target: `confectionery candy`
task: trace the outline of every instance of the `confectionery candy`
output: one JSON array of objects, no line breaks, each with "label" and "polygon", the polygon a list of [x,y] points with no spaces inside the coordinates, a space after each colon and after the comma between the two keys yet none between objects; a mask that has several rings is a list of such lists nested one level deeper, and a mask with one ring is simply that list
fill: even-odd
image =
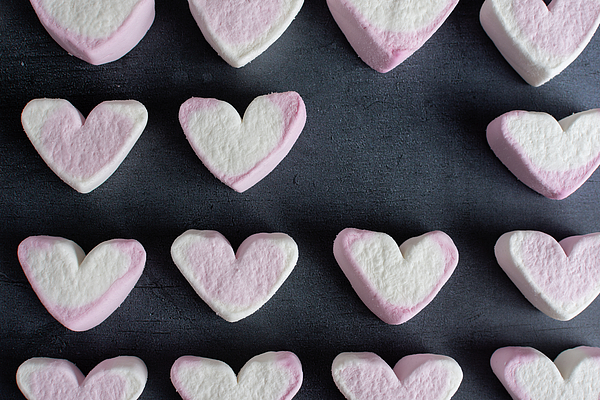
[{"label": "confectionery candy", "polygon": [[244,66],[262,53],[278,39],[286,30],[300,10],[303,4],[303,0],[248,0],[244,1],[232,0],[188,0],[191,12],[205,38],[213,48],[227,63],[236,68]]},{"label": "confectionery candy", "polygon": [[254,99],[248,107],[242,119],[236,110],[230,104],[220,100],[203,98],[190,98],[180,108],[179,119],[184,132],[194,151],[214,176],[238,192],[242,192],[253,186],[271,172],[289,152],[303,129],[306,119],[306,109],[302,99],[296,92],[286,92],[260,96]]},{"label": "confectionery candy", "polygon": [[45,236],[32,236],[22,241],[18,248],[18,259],[28,280],[41,302],[53,317],[67,328],[74,331],[85,331],[97,326],[115,311],[121,304],[135,285],[142,273],[145,266],[146,254],[141,244],[135,240],[115,239],[104,242],[98,245],[86,256],[83,250],[75,243],[64,238]]},{"label": "confectionery candy", "polygon": [[291,273],[298,259],[298,247],[292,238],[282,233],[258,233],[247,238],[239,247],[236,254],[225,237],[216,231],[188,230],[176,239],[172,245],[171,250],[173,261],[200,297],[220,316],[230,322],[235,322],[249,316],[265,304],[275,293]]},{"label": "confectionery candy", "polygon": [[33,358],[26,361],[18,368],[16,377],[18,386],[28,400],[134,400],[139,398],[143,391],[147,380],[147,369],[144,363],[138,357],[124,356],[105,360],[99,364],[86,376],[72,363],[66,360],[47,358]]},{"label": "confectionery candy", "polygon": [[176,360],[171,369],[171,381],[183,400],[241,399],[248,400],[291,400],[300,389],[303,378],[302,366],[296,355],[290,352],[282,351],[280,352],[267,352],[254,357],[244,365],[237,376],[229,366],[221,361],[205,358],[190,356],[183,356]]},{"label": "confectionery candy", "polygon": [[415,399],[438,400],[448,400],[456,393],[462,381],[463,373],[458,363],[450,357],[432,354],[417,354],[404,357],[392,368],[376,354],[367,352],[355,353],[348,353],[339,354],[334,360],[332,367],[333,378],[339,390],[349,400],[411,400]]},{"label": "confectionery candy", "polygon": [[600,396],[600,348],[582,346],[564,351],[558,355],[554,362],[537,350],[529,347],[506,347],[496,350],[491,358],[491,366],[493,371],[514,400],[528,400],[532,399],[549,400],[597,400]]},{"label": "confectionery candy", "polygon": [[358,295],[368,308],[387,324],[402,324],[414,316],[430,303],[452,274],[458,262],[458,251],[450,237],[441,231],[434,231],[408,240],[398,247],[395,241],[388,234],[350,228],[346,228],[337,235],[333,249],[336,260]]},{"label": "confectionery candy", "polygon": [[439,28],[458,3],[458,0],[326,0],[329,8],[335,20],[351,45],[362,60],[372,68],[379,72],[384,73],[389,71],[398,65],[420,48]]},{"label": "confectionery candy", "polygon": [[87,119],[65,99],[36,99],[29,102],[23,110],[21,118],[23,127],[28,137],[41,157],[57,176],[80,193],[87,193],[98,187],[111,176],[125,158],[144,130],[148,119],[148,112],[141,103],[132,100],[122,101],[109,101],[101,103],[92,110]]},{"label": "confectionery candy", "polygon": [[600,3],[596,1],[582,0],[553,0],[548,5],[542,0],[485,0],[480,12],[480,21],[485,31],[508,62],[527,83],[536,87],[545,83],[557,75],[576,59],[589,42],[600,24]]},{"label": "confectionery candy", "polygon": [[559,242],[545,233],[534,231],[514,231],[503,234],[498,240],[494,248],[497,261],[501,267],[526,298],[537,308],[552,318],[564,321],[572,319],[592,303],[600,292],[600,233],[568,237]]},{"label": "confectionery candy", "polygon": [[42,24],[55,41],[69,53],[91,64],[98,65],[114,61],[122,57],[135,47],[144,36],[152,24],[155,16],[154,0],[29,0]]},{"label": "confectionery candy", "polygon": [[559,121],[546,113],[519,111],[512,111],[504,114],[492,121],[487,128],[487,141],[496,155],[518,179],[537,192],[551,199],[564,199],[580,187],[592,174],[600,163],[600,109],[593,109],[572,115]]}]

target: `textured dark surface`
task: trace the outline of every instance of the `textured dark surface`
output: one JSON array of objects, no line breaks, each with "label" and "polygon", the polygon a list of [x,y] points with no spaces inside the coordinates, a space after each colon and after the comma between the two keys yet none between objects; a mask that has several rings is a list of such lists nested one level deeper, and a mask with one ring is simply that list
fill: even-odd
[{"label": "textured dark surface", "polygon": [[[15,383],[16,368],[28,358],[39,356],[69,359],[86,373],[101,360],[119,355],[136,355],[146,362],[150,376],[141,400],[179,399],[169,380],[169,368],[180,355],[194,355],[221,359],[237,371],[250,357],[269,350],[293,350],[302,361],[305,379],[297,399],[343,399],[330,376],[331,361],[341,351],[373,351],[392,364],[407,354],[429,352],[455,357],[465,374],[455,400],[506,400],[510,398],[488,367],[492,351],[506,345],[533,346],[554,359],[560,351],[579,345],[600,346],[600,304],[598,300],[571,322],[553,321],[531,306],[497,265],[492,248],[500,234],[515,229],[541,230],[557,238],[600,231],[598,172],[568,199],[551,202],[520,183],[491,152],[484,137],[487,124],[502,113],[517,109],[548,112],[557,118],[598,106],[600,39],[597,34],[581,56],[561,74],[540,88],[529,87],[507,64],[478,23],[480,1],[462,0],[438,32],[416,53],[391,72],[382,75],[370,69],[356,56],[330,15],[324,0],[308,0],[286,33],[260,57],[238,70],[222,61],[203,38],[184,0],[157,0],[155,22],[143,40],[125,58],[103,66],[92,66],[68,55],[45,32],[27,0],[2,0],[0,7],[0,207],[0,400],[23,398]],[[87,332],[70,332],[55,321],[40,304],[19,266],[15,252],[21,239],[40,233],[74,239],[86,252],[104,240],[120,237],[140,240],[148,254],[145,272],[123,305],[101,325]],[[309,115],[305,129],[290,153],[272,173],[244,194],[236,193],[215,179],[200,162],[185,139],[177,119],[178,108],[188,97],[215,97],[229,102],[241,112],[258,95],[291,90],[301,93]],[[453,238],[461,254],[457,270],[431,304],[409,322],[393,327],[378,320],[360,301],[332,257],[332,240],[345,226],[387,232],[399,242],[432,230],[443,230]],[[80,195],[57,178],[43,162],[21,129],[20,112],[29,100],[42,97],[68,98],[85,116],[102,100],[137,99],[149,110],[149,124],[136,145],[114,175],[90,194]],[[198,298],[171,261],[169,253],[172,240],[189,228],[219,230],[236,247],[252,233],[281,231],[291,235],[299,245],[300,259],[293,273],[271,300],[254,315],[232,325],[219,318]]]}]

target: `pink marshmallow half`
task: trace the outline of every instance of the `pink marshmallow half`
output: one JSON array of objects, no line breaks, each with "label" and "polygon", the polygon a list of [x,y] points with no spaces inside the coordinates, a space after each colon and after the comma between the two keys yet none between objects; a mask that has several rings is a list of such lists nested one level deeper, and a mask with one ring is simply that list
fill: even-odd
[{"label": "pink marshmallow half", "polygon": [[534,231],[514,231],[503,234],[498,240],[494,249],[498,263],[521,292],[534,306],[552,318],[563,321],[572,319],[590,305],[600,293],[600,233],[568,237],[559,242],[545,233]]},{"label": "pink marshmallow half", "polygon": [[542,353],[535,349],[528,347],[506,347],[496,350],[491,358],[491,366],[493,371],[514,400],[551,399],[595,400],[600,398],[600,348],[583,346],[563,351],[553,362]]},{"label": "pink marshmallow half", "polygon": [[26,361],[17,369],[17,383],[24,396],[29,400],[133,400],[138,399],[144,389],[147,379],[147,370],[145,364],[137,357],[122,356],[105,360],[96,366],[86,377],[81,372],[74,364],[66,360],[46,358],[33,358]]},{"label": "pink marshmallow half", "polygon": [[420,48],[438,29],[457,5],[457,0],[327,0],[327,4],[336,22],[360,58],[369,66],[379,72],[384,73],[394,68]]},{"label": "pink marshmallow half", "polygon": [[89,193],[107,180],[121,164],[144,130],[148,119],[147,109],[140,103],[132,100],[124,101],[109,101],[101,103],[92,110],[87,119],[65,99],[36,99],[29,102],[24,109],[21,117],[22,125],[29,139],[42,158],[57,176],[80,193]]},{"label": "pink marshmallow half", "polygon": [[248,0],[244,1],[228,0],[188,0],[191,12],[205,38],[217,53],[230,65],[237,68],[242,67],[257,57],[269,47],[284,33],[300,10],[303,4],[303,0]]},{"label": "pink marshmallow half", "polygon": [[451,276],[458,262],[458,250],[449,236],[440,231],[435,231],[407,240],[399,247],[393,239],[387,234],[351,228],[346,228],[338,234],[334,242],[333,252],[337,262],[358,295],[368,308],[383,321],[389,324],[402,324],[413,317],[430,303]]},{"label": "pink marshmallow half", "polygon": [[77,244],[67,239],[47,236],[33,236],[24,240],[18,247],[18,258],[23,270],[33,289],[43,305],[56,320],[69,329],[75,331],[85,331],[97,326],[115,311],[123,302],[137,282],[143,271],[147,255],[141,244],[135,240],[115,239],[104,242],[95,247],[87,256]]},{"label": "pink marshmallow half", "polygon": [[485,0],[480,12],[480,21],[484,29],[504,57],[526,82],[533,86],[540,86],[556,76],[577,58],[592,38],[600,23],[600,3],[596,1],[580,0],[552,0],[548,6],[543,0]]},{"label": "pink marshmallow half", "polygon": [[406,356],[399,361],[393,369],[382,359],[374,353],[364,352],[360,353],[342,353],[335,358],[332,367],[332,374],[336,385],[343,395],[349,400],[412,400],[416,399],[437,400],[448,400],[455,394],[461,384],[463,375],[460,366],[450,357],[432,354],[419,354]]},{"label": "pink marshmallow half", "polygon": [[171,381],[183,400],[241,399],[272,400],[290,400],[296,395],[302,385],[303,377],[302,367],[299,358],[293,353],[284,351],[263,353],[250,359],[242,368],[237,376],[227,364],[217,360],[191,356],[183,356],[176,360],[171,369]]},{"label": "pink marshmallow half", "polygon": [[250,188],[272,171],[290,151],[303,129],[306,121],[306,109],[302,99],[296,92],[286,92],[266,95],[255,98],[248,107],[242,119],[235,109],[228,103],[216,99],[192,98],[182,104],[179,114],[180,123],[187,138],[196,154],[215,177],[238,192],[242,192]]},{"label": "pink marshmallow half", "polygon": [[512,111],[504,114],[492,121],[487,128],[487,141],[496,155],[518,179],[531,188],[546,197],[559,200],[567,197],[575,191],[590,177],[600,164],[600,109],[593,109],[572,115],[559,121],[546,113],[519,111]]},{"label": "pink marshmallow half", "polygon": [[216,231],[208,231],[188,230],[174,241],[171,248],[173,261],[200,297],[220,316],[230,322],[235,322],[252,314],[265,304],[275,293],[291,273],[298,259],[298,247],[292,238],[282,233],[261,233],[250,236],[241,244],[236,254],[226,238]]},{"label": "pink marshmallow half", "polygon": [[135,47],[148,31],[154,20],[155,15],[154,0],[29,0],[42,24],[55,41],[69,53],[91,64],[98,65],[114,61],[122,57]]}]

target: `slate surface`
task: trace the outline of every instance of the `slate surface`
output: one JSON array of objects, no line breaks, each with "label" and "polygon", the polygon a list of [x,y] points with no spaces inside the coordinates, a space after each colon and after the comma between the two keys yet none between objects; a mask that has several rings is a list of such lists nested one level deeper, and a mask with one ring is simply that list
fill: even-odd
[{"label": "slate surface", "polygon": [[[297,399],[343,399],[330,377],[332,359],[342,351],[372,351],[393,365],[406,354],[429,352],[453,356],[464,370],[464,380],[454,399],[510,399],[488,365],[493,350],[506,345],[533,346],[554,359],[562,350],[580,345],[600,346],[600,304],[598,300],[571,322],[554,321],[532,307],[496,264],[492,248],[500,234],[515,229],[541,230],[557,238],[600,231],[598,172],[573,195],[562,201],[550,201],[521,184],[495,157],[484,138],[487,124],[502,113],[517,109],[548,112],[558,118],[598,106],[600,39],[597,34],[581,56],[559,76],[538,89],[528,86],[504,60],[478,23],[480,1],[462,0],[438,32],[414,55],[388,74],[375,73],[358,58],[331,17],[324,0],[307,0],[293,24],[273,46],[249,65],[235,70],[220,59],[203,38],[184,1],[156,0],[156,20],[144,40],[120,61],[94,67],[66,54],[45,32],[27,0],[3,0],[0,6],[0,244],[0,400],[23,398],[15,383],[15,370],[25,359],[38,356],[64,358],[76,363],[85,373],[102,360],[119,355],[136,355],[147,363],[150,378],[141,399],[179,399],[170,382],[169,368],[180,355],[194,355],[221,359],[238,371],[250,357],[271,350],[293,350],[303,362],[305,378]],[[295,90],[304,98],[308,112],[307,126],[289,155],[269,176],[244,194],[236,193],[215,179],[199,161],[185,139],[177,119],[178,108],[188,97],[215,97],[232,103],[241,113],[258,94]],[[138,239],[149,253],[145,272],[123,305],[101,325],[87,332],[70,332],[55,321],[40,304],[17,262],[16,248],[25,237],[44,234],[71,238],[88,251],[100,242],[117,237]],[[360,301],[332,257],[332,240],[345,226],[386,232],[400,242],[431,230],[443,230],[453,238],[461,254],[457,270],[429,307],[405,324],[391,327],[378,320]],[[90,194],[80,195],[62,182],[47,168],[22,131],[19,114],[29,100],[42,97],[68,98],[85,116],[102,100],[135,99],[146,105],[150,117],[146,130],[124,162],[108,181]],[[299,264],[275,296],[255,314],[233,325],[219,318],[196,296],[169,258],[170,243],[180,234],[189,228],[219,230],[235,247],[255,232],[286,232],[297,241],[300,251]]]}]

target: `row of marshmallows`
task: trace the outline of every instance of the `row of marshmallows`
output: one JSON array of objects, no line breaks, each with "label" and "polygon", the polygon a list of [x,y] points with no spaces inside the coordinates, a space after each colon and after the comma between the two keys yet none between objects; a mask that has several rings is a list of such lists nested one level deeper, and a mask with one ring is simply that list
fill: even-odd
[{"label": "row of marshmallows", "polygon": [[[265,177],[284,159],[295,143],[303,129],[306,121],[306,106],[298,93],[291,91],[260,96],[254,99],[246,110],[242,118],[230,104],[216,99],[192,98],[181,104],[178,121],[194,151],[214,176],[238,192],[247,190]],[[22,125],[28,137],[44,161],[62,180],[81,193],[87,193],[98,187],[119,167],[146,127],[149,113],[142,104],[133,100],[103,102],[92,110],[86,120],[68,101],[61,99],[34,99],[27,104],[22,113]],[[487,138],[492,150],[517,178],[536,191],[551,199],[563,199],[575,191],[587,180],[600,164],[600,109],[593,109],[575,114],[558,121],[548,114],[539,112],[513,111],[503,114],[488,125]]]},{"label": "row of marshmallows", "polygon": [[[393,369],[376,354],[367,352],[355,353],[348,352],[337,355],[332,364],[333,381],[348,400],[369,400],[375,392],[378,400],[407,400],[411,399],[448,400],[457,392],[463,377],[461,366],[450,357],[433,354],[413,354],[400,359]],[[261,400],[290,400],[298,393],[303,381],[302,365],[295,353],[284,351],[263,353],[250,359],[242,368],[237,376],[229,366],[222,361],[194,356],[184,356],[177,359],[172,366],[170,374],[172,384],[184,400],[238,399]],[[491,358],[491,368],[514,400],[538,399],[597,399],[600,395],[600,348],[582,346],[563,351],[553,362],[539,351],[529,347],[506,347],[496,350]],[[85,377],[75,365],[65,360],[45,358],[33,358],[24,362],[17,371],[17,385],[28,400],[57,400],[90,398],[106,400],[136,400],[143,393],[148,374],[145,364],[137,357],[122,356],[102,361]]]},{"label": "row of marshmallows", "polygon": [[[576,0],[553,2],[547,7],[543,0],[485,0],[480,13],[481,24],[504,57],[527,82],[534,86],[540,86],[559,73],[578,57],[589,42],[600,24],[600,6],[595,2]],[[457,5],[458,0],[431,1],[424,4],[418,0],[326,0],[331,13],[357,54],[371,67],[380,72],[386,72],[394,68],[422,46],[438,29]],[[154,0],[82,0],[54,1],[30,0],[41,22],[53,38],[70,53],[92,64],[100,64],[113,61],[128,53],[144,36],[155,18]],[[283,34],[302,7],[303,0],[256,0],[243,2],[230,0],[209,1],[189,0],[190,10],[207,41],[227,63],[235,67],[242,67],[262,53]]]},{"label": "row of marshmallows", "polygon": [[[31,236],[21,242],[17,251],[19,261],[28,280],[41,302],[56,320],[72,331],[84,331],[99,325],[121,305],[137,282],[145,268],[146,252],[137,240],[115,239],[100,243],[86,255],[76,243],[63,238],[47,236]],[[337,235],[332,249],[335,258],[357,294],[371,311],[386,323],[396,325],[408,321],[428,305],[452,275],[458,263],[458,251],[451,238],[441,231],[433,231],[407,240],[399,246],[392,237],[384,233],[347,228]],[[299,256],[298,246],[292,238],[282,233],[257,233],[243,241],[236,253],[223,234],[209,230],[187,230],[172,243],[171,256],[176,266],[201,298],[220,316],[230,322],[236,322],[254,313],[270,299],[293,271]],[[552,318],[562,321],[572,319],[593,302],[600,292],[600,233],[569,237],[559,242],[545,233],[534,231],[512,231],[501,236],[495,245],[495,254],[499,264],[514,283],[534,306]]]}]

